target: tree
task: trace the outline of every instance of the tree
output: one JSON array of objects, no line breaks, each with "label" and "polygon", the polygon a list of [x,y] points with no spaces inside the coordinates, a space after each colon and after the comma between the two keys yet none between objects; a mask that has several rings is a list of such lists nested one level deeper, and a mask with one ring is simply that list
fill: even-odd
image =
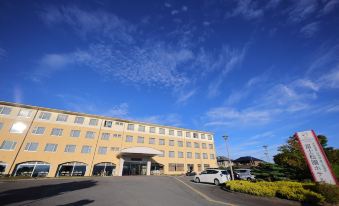
[{"label": "tree", "polygon": [[268,163],[261,163],[256,167],[251,170],[251,173],[256,176],[254,177],[259,180],[274,181],[284,180],[288,179],[287,176],[285,169],[276,164]]}]

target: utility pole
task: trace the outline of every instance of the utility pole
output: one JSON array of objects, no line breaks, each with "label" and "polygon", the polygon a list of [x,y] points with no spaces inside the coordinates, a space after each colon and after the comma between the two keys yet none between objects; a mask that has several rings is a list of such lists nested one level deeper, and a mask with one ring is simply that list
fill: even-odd
[{"label": "utility pole", "polygon": [[234,176],[233,172],[232,163],[230,159],[229,150],[227,142],[228,138],[227,134],[226,136],[225,134],[223,137],[225,141],[226,145],[227,154],[228,154],[229,165],[231,172],[231,179],[234,180]]},{"label": "utility pole", "polygon": [[266,145],[263,146],[264,149],[264,153],[266,157],[267,162],[269,162],[269,159],[268,146]]}]

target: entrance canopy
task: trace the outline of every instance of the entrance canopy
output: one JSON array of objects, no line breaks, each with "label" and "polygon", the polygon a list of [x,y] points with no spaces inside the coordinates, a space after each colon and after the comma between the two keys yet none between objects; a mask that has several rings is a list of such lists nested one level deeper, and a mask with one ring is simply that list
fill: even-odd
[{"label": "entrance canopy", "polygon": [[126,148],[121,150],[120,153],[120,154],[124,155],[129,154],[141,154],[149,156],[162,155],[162,152],[158,150],[152,148],[146,147],[129,147],[131,148]]}]

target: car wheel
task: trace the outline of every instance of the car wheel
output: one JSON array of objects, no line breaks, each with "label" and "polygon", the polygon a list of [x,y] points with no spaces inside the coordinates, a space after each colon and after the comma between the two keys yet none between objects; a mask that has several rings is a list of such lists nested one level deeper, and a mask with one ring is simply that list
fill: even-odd
[{"label": "car wheel", "polygon": [[249,177],[246,179],[249,181],[251,181],[251,178]]},{"label": "car wheel", "polygon": [[218,186],[220,183],[218,179],[215,179],[214,182],[214,184]]},{"label": "car wheel", "polygon": [[200,183],[200,179],[197,177],[196,179],[195,177],[195,182],[198,183]]}]

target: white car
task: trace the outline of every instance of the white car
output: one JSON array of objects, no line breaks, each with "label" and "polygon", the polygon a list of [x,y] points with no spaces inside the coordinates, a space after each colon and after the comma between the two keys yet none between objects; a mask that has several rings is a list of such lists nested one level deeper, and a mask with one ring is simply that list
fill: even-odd
[{"label": "white car", "polygon": [[194,176],[194,181],[197,183],[202,182],[209,183],[213,183],[216,185],[220,185],[218,184],[223,183],[230,180],[230,175],[227,170],[213,169],[207,169],[199,174]]}]

